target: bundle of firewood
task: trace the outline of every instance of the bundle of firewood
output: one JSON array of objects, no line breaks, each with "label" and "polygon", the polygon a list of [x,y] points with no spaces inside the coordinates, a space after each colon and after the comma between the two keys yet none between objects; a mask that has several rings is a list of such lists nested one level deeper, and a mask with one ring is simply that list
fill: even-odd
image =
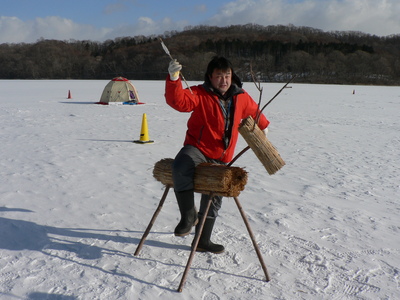
[{"label": "bundle of firewood", "polygon": [[274,174],[285,165],[284,161],[281,157],[277,150],[268,139],[262,130],[260,129],[251,116],[250,116],[240,122],[239,131],[242,136],[261,162],[269,174],[272,175]]},{"label": "bundle of firewood", "polygon": [[[247,172],[239,167],[228,167],[223,165],[207,163],[202,163],[197,166],[195,170],[194,183],[194,188],[195,192],[209,194],[211,191],[214,195],[218,195],[228,197],[237,197],[244,188],[247,182]],[[173,187],[172,172],[172,167],[173,159],[169,158],[165,158],[157,162],[154,167],[153,172],[154,178],[164,184]]]}]

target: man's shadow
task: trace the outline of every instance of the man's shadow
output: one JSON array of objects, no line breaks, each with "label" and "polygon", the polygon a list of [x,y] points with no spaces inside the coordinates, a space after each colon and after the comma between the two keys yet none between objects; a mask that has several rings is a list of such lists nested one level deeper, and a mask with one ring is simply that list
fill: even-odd
[{"label": "man's shadow", "polygon": [[0,249],[4,249],[16,251],[19,250],[30,250],[42,252],[50,250],[63,250],[76,253],[77,257],[85,259],[99,259],[105,250],[108,254],[111,250],[92,245],[88,245],[76,240],[85,239],[94,239],[111,241],[123,243],[136,243],[139,241],[133,238],[116,236],[90,232],[89,230],[60,228],[41,225],[28,221],[11,219],[0,217]]},{"label": "man's shadow", "polygon": [[[139,260],[157,262],[172,268],[185,268],[181,264],[163,262],[156,259],[142,258],[135,256],[131,253],[94,246],[80,241],[87,239],[110,241],[120,243],[139,244],[140,240],[135,238],[103,234],[101,232],[107,232],[142,233],[133,231],[109,230],[74,228],[59,228],[50,226],[40,225],[33,222],[0,217],[0,249],[4,249],[16,251],[27,250],[37,251],[49,256],[74,263],[106,273],[136,281],[143,284],[152,285],[165,290],[174,291],[174,289],[169,288],[145,281],[131,274],[114,270],[106,270],[85,261],[85,260],[98,259],[104,254],[121,256]],[[148,246],[155,247],[185,250],[189,251],[191,247],[150,240],[146,240]],[[28,299],[38,299],[44,296],[48,297],[43,299],[59,300],[75,299],[75,296],[65,296],[54,294],[49,294],[31,293]],[[25,209],[0,207],[0,212],[33,212]],[[82,258],[75,260],[74,258],[57,255],[57,251],[67,251],[75,253],[77,257]],[[218,270],[214,271],[218,273],[249,279],[255,279],[246,276],[234,274]],[[157,234],[169,234],[171,233],[159,232]],[[202,271],[207,269],[197,267]]]},{"label": "man's shadow", "polygon": [[[46,254],[48,250],[62,250],[76,253],[77,257],[85,259],[97,259],[102,257],[102,253],[112,253],[125,256],[134,257],[132,254],[91,245],[80,242],[83,239],[88,239],[108,241],[112,241],[117,243],[134,244],[138,244],[140,240],[136,238],[117,235],[111,235],[100,233],[103,231],[112,232],[136,233],[133,231],[107,230],[76,228],[63,228],[41,225],[28,221],[12,219],[0,217],[0,249],[15,250],[13,251],[24,250],[30,250],[42,252]],[[148,245],[164,248],[179,248],[182,246],[169,244],[157,241],[148,241]],[[0,212],[8,212],[12,211],[25,212],[33,212],[25,209],[0,207]]]},{"label": "man's shadow", "polygon": [[[97,259],[101,258],[104,254],[111,255],[115,255],[134,259],[155,261],[151,259],[145,259],[134,256],[133,253],[129,253],[118,250],[109,249],[93,245],[89,240],[85,245],[85,239],[94,240],[112,241],[117,243],[134,244],[139,244],[140,239],[118,235],[121,233],[140,233],[135,231],[109,230],[74,228],[63,228],[41,225],[28,221],[0,217],[0,249],[4,249],[14,251],[19,251],[26,250],[37,251],[49,256],[72,262],[82,266],[96,269],[102,272],[124,277],[146,284],[154,285],[162,289],[170,290],[168,288],[151,283],[126,273],[106,270],[84,261]],[[149,240],[147,243],[149,246],[176,249],[181,249],[182,245],[175,245],[162,242]],[[32,211],[24,209],[0,207],[0,212],[23,212],[32,213]],[[76,254],[79,259],[76,259],[58,254],[58,251],[68,251]],[[73,298],[57,298],[61,295],[47,295],[48,298],[42,299],[75,299]],[[36,293],[32,293],[28,299],[37,299],[41,296]],[[180,265],[164,263],[172,267],[184,267]],[[112,232],[117,233],[114,235],[104,234],[101,232]],[[187,250],[191,249],[187,246]]]},{"label": "man's shadow", "polygon": [[34,292],[27,295],[27,300],[74,300],[78,299],[77,297],[73,296],[64,295],[56,294],[51,294],[36,292]]}]

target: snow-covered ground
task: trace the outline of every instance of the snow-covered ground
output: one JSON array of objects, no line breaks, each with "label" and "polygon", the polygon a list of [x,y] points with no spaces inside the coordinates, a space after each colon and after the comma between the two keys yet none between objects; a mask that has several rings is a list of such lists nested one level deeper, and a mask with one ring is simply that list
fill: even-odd
[{"label": "snow-covered ground", "polygon": [[[164,81],[138,81],[134,83],[145,106],[95,106],[107,81],[46,81],[1,80],[0,85],[0,299],[205,299],[400,299],[400,87],[312,85],[292,84],[264,111],[270,120],[269,139],[278,149],[286,164],[279,172],[270,177],[250,149],[235,164],[249,171],[249,181],[239,198],[248,217],[272,280],[267,283],[250,239],[233,199],[226,198],[215,227],[213,241],[226,246],[224,254],[197,253],[195,257],[182,293],[176,292],[189,256],[192,234],[184,238],[174,237],[173,230],[179,220],[179,214],[174,196],[171,192],[139,256],[132,255],[163,193],[163,186],[152,177],[153,165],[162,158],[173,158],[182,145],[188,114],[178,113],[164,103]],[[149,136],[156,143],[143,145],[131,142],[139,138],[143,112],[147,115]],[[283,84],[264,84],[263,105],[281,88]],[[245,83],[244,87],[258,101],[258,92],[253,83]],[[241,137],[236,152],[247,146]],[[67,99],[69,89],[73,99]]]}]

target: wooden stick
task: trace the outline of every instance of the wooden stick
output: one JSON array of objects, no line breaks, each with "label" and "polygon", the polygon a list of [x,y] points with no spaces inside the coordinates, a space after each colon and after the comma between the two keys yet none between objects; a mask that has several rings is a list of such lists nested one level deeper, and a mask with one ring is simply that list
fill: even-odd
[{"label": "wooden stick", "polygon": [[191,252],[184,272],[179,286],[177,291],[182,293],[183,287],[184,283],[185,284],[188,273],[197,248],[204,225],[211,205],[214,194],[211,192],[209,195],[209,199],[207,205],[200,222],[198,231],[196,233],[193,243]]},{"label": "wooden stick", "polygon": [[266,278],[267,283],[268,282],[270,281],[270,277],[269,275],[265,264],[260,250],[257,244],[253,233],[245,213],[237,197],[234,197],[234,199],[238,208],[243,219],[247,229],[252,241],[254,247],[260,262]]},{"label": "wooden stick", "polygon": [[134,254],[134,256],[137,256],[139,253],[156,219],[162,208],[169,191],[169,190],[171,187],[170,185],[166,185],[165,190],[157,208],[145,231],[137,248]]},{"label": "wooden stick", "polygon": [[[252,66],[250,63],[250,72],[253,82],[258,90],[259,92],[258,110],[260,111],[261,104],[262,98],[262,94],[263,88],[261,87],[261,83],[258,81],[256,81],[255,75],[252,68]],[[257,123],[258,123],[261,112],[258,112],[256,118]]]},{"label": "wooden stick", "polygon": [[[173,58],[168,49],[167,46],[166,46],[161,38],[159,38],[163,49],[168,56],[169,56],[172,61],[173,59]],[[182,73],[181,71],[180,74],[186,85],[191,93],[192,95],[193,93],[190,87]]]},{"label": "wooden stick", "polygon": [[[287,86],[296,76],[297,75],[294,75],[274,96],[274,97],[269,100],[263,107],[260,111],[260,115],[264,109],[281,93]],[[259,115],[258,118],[255,119],[258,121]]]},{"label": "wooden stick", "polygon": [[227,166],[229,167],[230,166],[242,155],[248,150],[250,149],[250,146],[246,146],[242,151],[235,156]]}]

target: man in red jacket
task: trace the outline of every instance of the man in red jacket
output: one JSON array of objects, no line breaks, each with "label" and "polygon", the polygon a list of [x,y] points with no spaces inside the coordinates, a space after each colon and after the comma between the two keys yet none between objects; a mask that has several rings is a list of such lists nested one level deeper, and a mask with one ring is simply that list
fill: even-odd
[{"label": "man in red jacket", "polygon": [[[174,232],[176,236],[185,236],[189,234],[193,226],[197,224],[198,216],[202,215],[208,203],[208,195],[202,194],[199,213],[197,214],[194,202],[194,172],[197,165],[203,162],[226,164],[232,160],[239,133],[238,128],[240,121],[250,115],[255,119],[259,110],[258,106],[248,93],[242,89],[242,83],[235,73],[230,61],[223,57],[217,57],[212,59],[208,65],[203,84],[187,89],[183,89],[179,74],[182,67],[175,59],[171,61],[168,68],[169,74],[166,80],[165,98],[168,105],[180,112],[192,112],[187,124],[187,129],[184,146],[177,155],[174,160],[172,173],[175,193],[181,215],[181,219]],[[222,203],[222,197],[215,196],[205,222],[202,234],[196,251],[219,253],[224,252],[224,246],[212,243],[210,239],[216,218]],[[266,130],[269,122],[262,113],[257,124],[262,130]]]}]

